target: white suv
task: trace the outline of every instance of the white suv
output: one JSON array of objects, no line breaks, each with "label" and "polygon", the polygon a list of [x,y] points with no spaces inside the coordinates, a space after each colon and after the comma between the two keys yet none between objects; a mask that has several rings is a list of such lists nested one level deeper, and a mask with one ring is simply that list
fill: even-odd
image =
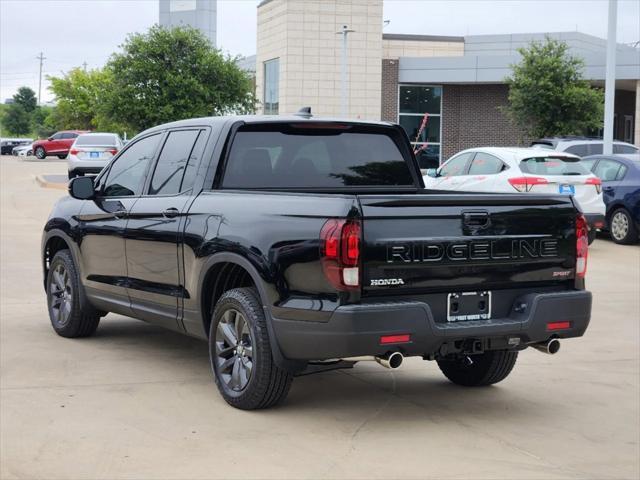
[{"label": "white suv", "polygon": [[[601,155],[603,152],[603,140],[595,139],[590,139],[586,137],[555,137],[536,140],[531,144],[532,147],[549,149],[561,152],[570,153],[582,157],[593,155]],[[637,147],[631,144],[619,141],[613,141],[613,153],[624,155],[637,155],[640,151]]]},{"label": "white suv", "polygon": [[604,227],[606,208],[603,199],[601,181],[582,164],[579,157],[567,153],[544,149],[529,148],[487,147],[465,150],[452,157],[437,170],[431,169],[424,178],[426,188],[438,190],[449,190],[496,193],[532,193],[573,195],[585,216],[590,228],[589,242],[595,238],[595,230]]}]

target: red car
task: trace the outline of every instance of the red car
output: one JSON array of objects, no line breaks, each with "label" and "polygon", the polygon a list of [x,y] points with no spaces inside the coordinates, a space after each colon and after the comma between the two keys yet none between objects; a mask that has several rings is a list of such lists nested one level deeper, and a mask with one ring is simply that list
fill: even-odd
[{"label": "red car", "polygon": [[62,159],[66,158],[71,147],[77,137],[83,133],[87,133],[87,131],[77,130],[68,130],[66,131],[61,131],[56,133],[45,140],[38,140],[33,143],[33,154],[39,159],[43,159],[50,155],[55,155]]}]

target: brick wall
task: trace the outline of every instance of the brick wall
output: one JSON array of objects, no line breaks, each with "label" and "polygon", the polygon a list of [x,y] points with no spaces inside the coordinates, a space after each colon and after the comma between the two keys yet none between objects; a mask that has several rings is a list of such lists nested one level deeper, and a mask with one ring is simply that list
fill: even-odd
[{"label": "brick wall", "polygon": [[383,59],[382,63],[381,118],[383,121],[398,122],[398,89],[399,63],[397,59]]},{"label": "brick wall", "polygon": [[442,120],[442,161],[446,160],[459,151],[467,148],[487,146],[519,146],[528,145],[528,140],[522,131],[511,123],[499,107],[507,105],[508,86],[504,85],[473,84],[475,85],[443,85]]}]

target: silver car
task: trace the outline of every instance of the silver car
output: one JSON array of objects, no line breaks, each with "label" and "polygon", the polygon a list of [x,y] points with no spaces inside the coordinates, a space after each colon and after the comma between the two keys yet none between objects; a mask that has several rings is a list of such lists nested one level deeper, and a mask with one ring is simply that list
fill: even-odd
[{"label": "silver car", "polygon": [[119,135],[114,133],[86,133],[78,136],[71,147],[67,158],[68,168],[68,174],[70,179],[79,175],[90,174],[98,174],[108,163],[123,147],[123,143]]}]

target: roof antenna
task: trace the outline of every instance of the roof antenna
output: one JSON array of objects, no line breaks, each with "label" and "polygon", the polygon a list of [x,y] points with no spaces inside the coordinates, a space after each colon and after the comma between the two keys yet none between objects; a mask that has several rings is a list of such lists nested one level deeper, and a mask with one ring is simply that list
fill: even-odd
[{"label": "roof antenna", "polygon": [[297,113],[294,115],[304,118],[310,118],[312,117],[311,108],[310,106],[306,106],[299,109]]}]

